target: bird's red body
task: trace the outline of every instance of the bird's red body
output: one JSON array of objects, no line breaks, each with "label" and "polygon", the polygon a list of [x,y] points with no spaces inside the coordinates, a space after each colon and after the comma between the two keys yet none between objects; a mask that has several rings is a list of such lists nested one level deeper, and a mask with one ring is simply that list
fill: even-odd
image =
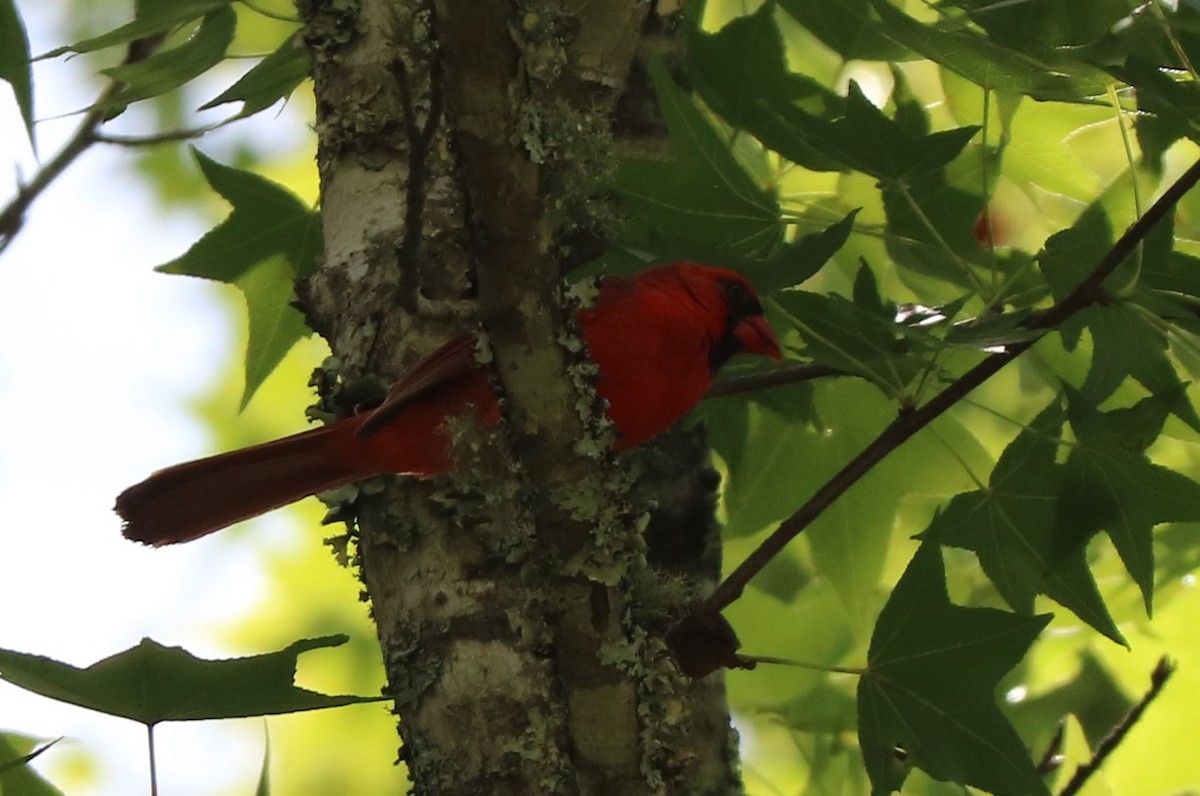
[{"label": "bird's red body", "polygon": [[[443,345],[398,382],[380,407],[323,427],[264,444],[166,468],[122,493],[116,503],[128,538],[154,545],[187,541],[315,493],[380,474],[391,473],[428,477],[453,470],[455,464],[445,426],[446,419],[472,412],[482,426],[499,421],[499,403],[492,387],[493,371],[475,361],[475,336],[463,334]],[[578,313],[584,339],[601,374],[596,391],[607,403],[606,412],[618,431],[617,449],[634,447],[661,433],[685,415],[707,391],[716,370],[734,353],[743,352],[779,357],[780,350],[752,288],[740,275],[723,269],[683,263],[647,270],[629,279],[605,278],[595,305]]]}]

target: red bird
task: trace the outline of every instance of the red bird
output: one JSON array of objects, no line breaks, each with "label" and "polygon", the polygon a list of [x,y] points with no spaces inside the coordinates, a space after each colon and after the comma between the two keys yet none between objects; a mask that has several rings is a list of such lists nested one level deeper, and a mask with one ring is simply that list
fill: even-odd
[{"label": "red bird", "polygon": [[[123,533],[127,538],[155,546],[188,541],[302,498],[382,473],[429,477],[453,470],[455,465],[444,424],[447,419],[473,410],[482,426],[499,420],[499,405],[491,385],[493,371],[475,360],[475,336],[465,333],[447,342],[396,383],[381,406],[323,427],[270,442],[166,468],[124,491],[116,500],[116,511],[124,520]],[[679,263],[647,270],[631,278],[604,278],[595,305],[578,316],[592,358],[602,374],[596,387],[618,432],[617,450],[634,447],[658,435],[684,416],[706,393],[718,368],[739,351],[780,358],[778,340],[763,316],[763,308],[752,286],[736,272],[702,265]]]}]

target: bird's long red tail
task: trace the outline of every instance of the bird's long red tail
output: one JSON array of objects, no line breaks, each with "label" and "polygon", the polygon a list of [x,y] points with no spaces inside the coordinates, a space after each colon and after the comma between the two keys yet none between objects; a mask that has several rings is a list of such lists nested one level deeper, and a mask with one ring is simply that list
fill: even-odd
[{"label": "bird's long red tail", "polygon": [[333,489],[376,473],[363,471],[364,463],[337,454],[362,420],[356,418],[252,447],[173,466],[157,472],[118,495],[115,510],[124,519],[123,532],[127,538],[154,546],[185,542],[322,491]]}]

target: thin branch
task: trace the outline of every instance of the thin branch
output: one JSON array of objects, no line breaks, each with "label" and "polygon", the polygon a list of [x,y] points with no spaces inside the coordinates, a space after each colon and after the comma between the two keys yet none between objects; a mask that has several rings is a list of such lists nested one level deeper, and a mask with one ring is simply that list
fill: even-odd
[{"label": "thin branch", "polygon": [[823,672],[843,674],[857,676],[861,676],[865,673],[865,669],[857,667],[849,667],[821,664],[784,658],[772,656],[748,655],[741,655],[742,660],[756,664],[772,664]]},{"label": "thin branch", "polygon": [[[115,114],[107,105],[123,85],[120,81],[111,81],[100,94],[90,109],[86,111],[80,124],[71,137],[58,153],[40,168],[29,183],[18,185],[17,195],[0,212],[0,255],[4,251],[23,227],[26,213],[32,204],[78,157],[99,140],[98,133],[99,127]],[[129,43],[123,65],[132,64],[143,60],[154,52],[165,38],[165,34],[157,34],[135,40]]]},{"label": "thin branch", "polygon": [[813,363],[806,363],[781,367],[776,369],[723,379],[714,383],[706,394],[705,398],[721,397],[833,376],[855,375],[823,364]]},{"label": "thin branch", "polygon": [[111,83],[101,94],[90,110],[86,112],[81,123],[72,136],[57,154],[40,168],[29,183],[18,185],[17,194],[0,213],[0,254],[4,251],[23,226],[26,212],[35,200],[84,152],[95,143],[95,132],[105,120],[110,110],[104,106],[117,90],[117,83]]},{"label": "thin branch", "polygon": [[1075,773],[1064,788],[1059,792],[1058,796],[1076,796],[1090,777],[1098,771],[1111,753],[1117,748],[1140,718],[1146,709],[1160,694],[1165,684],[1175,670],[1175,666],[1168,658],[1162,657],[1151,674],[1151,685],[1144,695],[1099,743],[1090,760],[1076,769]]},{"label": "thin branch", "polygon": [[199,127],[178,129],[143,135],[130,135],[108,134],[97,131],[91,135],[92,142],[129,147],[140,147],[198,138],[223,126],[238,117],[233,117],[224,121]]},{"label": "thin branch", "polygon": [[[823,486],[796,512],[788,518],[725,579],[703,603],[703,610],[719,612],[738,598],[750,580],[786,546],[839,497],[890,453],[1035,344],[1043,335],[1034,339],[1011,344],[1002,352],[990,355],[923,405],[900,415],[869,445]],[[1027,319],[1025,328],[1046,332],[1057,327],[1077,312],[1093,304],[1103,296],[1103,282],[1138,246],[1150,232],[1200,179],[1200,161],[1197,161],[1116,241],[1092,273],[1067,296],[1047,310]]]}]

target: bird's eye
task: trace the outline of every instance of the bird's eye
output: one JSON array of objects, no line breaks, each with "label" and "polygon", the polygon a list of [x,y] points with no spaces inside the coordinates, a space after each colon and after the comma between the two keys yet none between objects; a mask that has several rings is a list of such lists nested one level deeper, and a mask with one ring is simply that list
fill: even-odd
[{"label": "bird's eye", "polygon": [[750,297],[747,288],[743,283],[731,280],[726,283],[726,295],[731,305],[736,305],[741,303]]},{"label": "bird's eye", "polygon": [[744,317],[754,315],[761,315],[763,311],[761,303],[746,284],[739,281],[731,280],[725,283],[725,292],[729,310],[735,315]]}]

